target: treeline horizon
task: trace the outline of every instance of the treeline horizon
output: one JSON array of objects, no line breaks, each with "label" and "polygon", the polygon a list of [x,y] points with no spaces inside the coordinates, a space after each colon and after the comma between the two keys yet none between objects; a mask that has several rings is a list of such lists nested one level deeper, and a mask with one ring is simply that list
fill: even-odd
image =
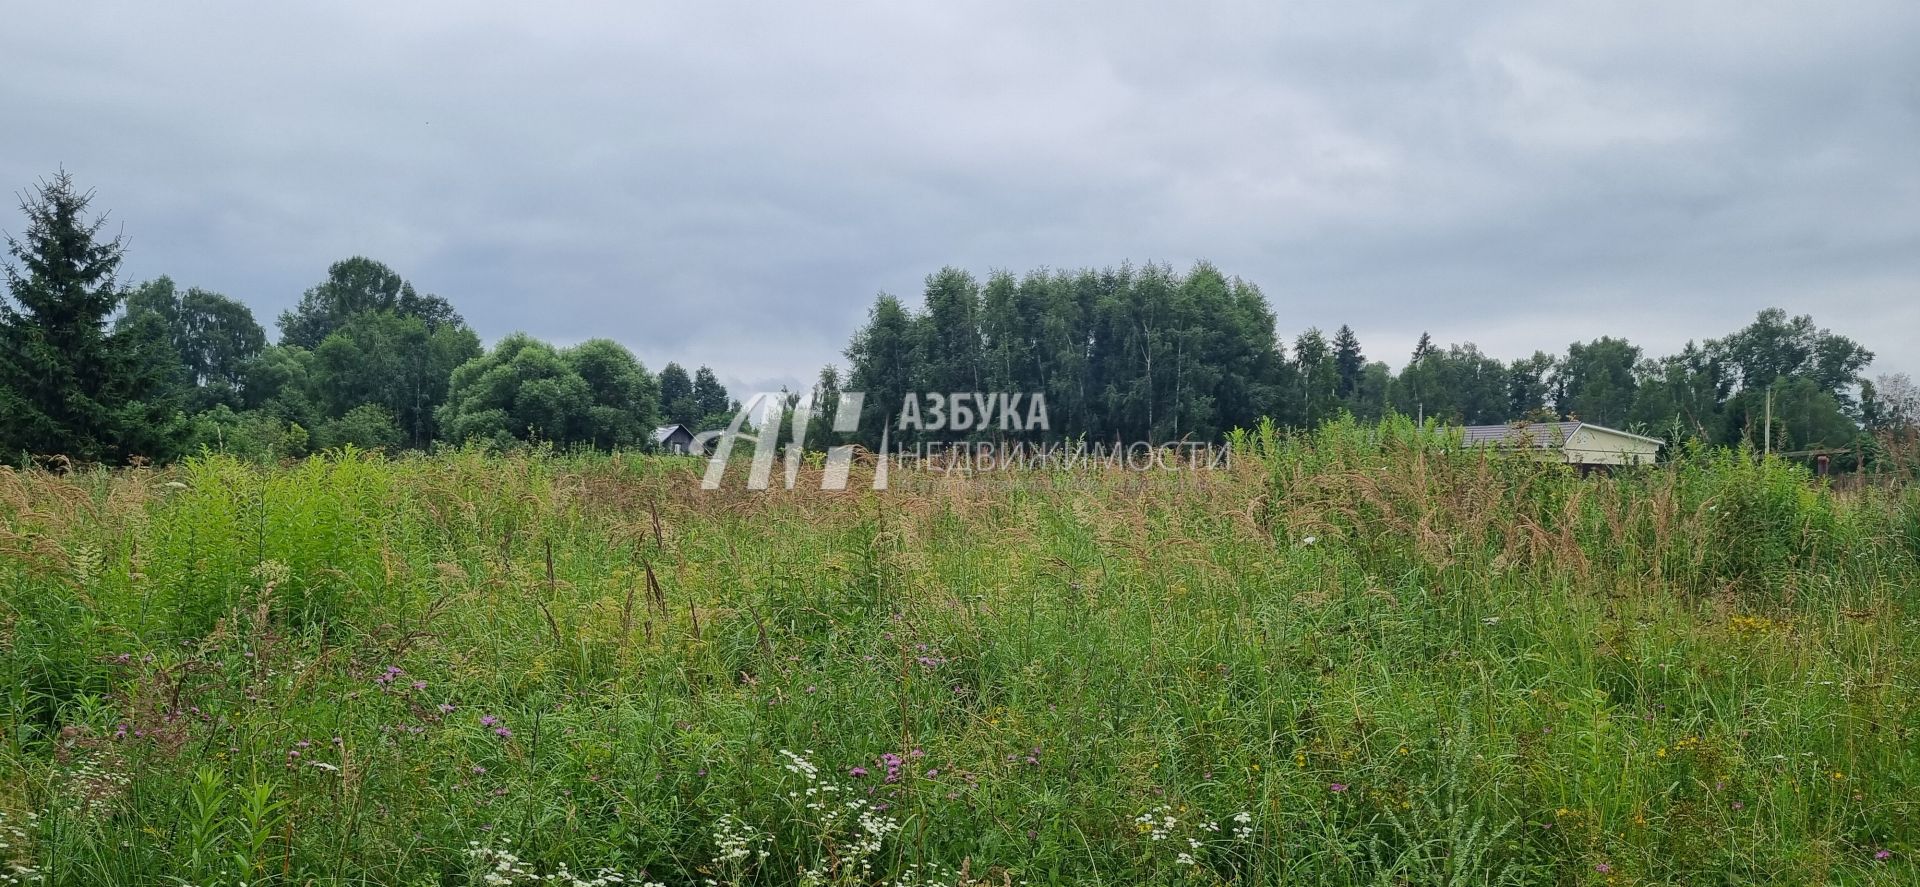
[{"label": "treeline horizon", "polygon": [[[1764,309],[1749,325],[1720,337],[1690,342],[1678,354],[1654,357],[1624,339],[1606,336],[1504,362],[1468,343],[1439,346],[1423,333],[1397,374],[1387,362],[1369,357],[1349,325],[1328,334],[1313,327],[1281,343],[1273,310],[1257,286],[1202,261],[1183,274],[1163,263],[1070,271],[994,272],[984,282],[952,266],[929,276],[918,309],[882,293],[847,351],[846,388],[867,392],[860,441],[876,447],[885,411],[896,410],[909,392],[1043,392],[1055,433],[1095,440],[1210,440],[1269,418],[1285,428],[1310,428],[1343,413],[1365,421],[1396,415],[1467,425],[1576,419],[1661,438],[1670,444],[1735,445],[1766,440],[1774,449],[1868,447],[1875,432],[1912,428],[1920,414],[1920,395],[1905,375],[1862,376],[1874,354],[1858,343],[1777,308]],[[906,442],[955,436],[894,428],[892,440]],[[831,392],[843,383],[836,369],[827,368],[814,390]]]},{"label": "treeline horizon", "polygon": [[[876,448],[883,428],[910,392],[1043,393],[1053,435],[1134,441],[1215,440],[1269,418],[1283,427],[1306,428],[1346,412],[1364,421],[1394,414],[1465,424],[1574,418],[1679,441],[1726,445],[1760,439],[1767,392],[1771,390],[1774,448],[1852,446],[1878,430],[1913,427],[1920,401],[1906,376],[1863,377],[1873,352],[1802,317],[1769,308],[1744,328],[1658,358],[1619,338],[1605,337],[1505,362],[1468,343],[1437,346],[1423,333],[1400,372],[1366,352],[1349,326],[1281,339],[1273,309],[1257,286],[1200,261],[1183,274],[1164,263],[977,277],[951,266],[928,276],[918,308],[882,293],[845,351],[846,367],[825,366],[813,388],[817,403],[831,405],[840,389],[865,391],[866,414],[854,435],[831,435],[830,407],[817,412],[809,447],[849,438]],[[276,320],[276,342],[242,301],[162,277],[125,287],[116,279],[125,243],[101,235],[105,219],[64,170],[21,197],[26,231],[7,238],[6,297],[0,305],[0,459],[17,464],[51,457],[112,464],[170,460],[211,449],[251,458],[285,458],[343,446],[396,450],[459,444],[650,449],[656,425],[725,428],[740,406],[712,370],[668,363],[656,375],[626,347],[604,337],[561,348],[516,331],[486,348],[449,299],[421,292],[392,268],[361,255],[342,260]],[[894,430],[893,440],[954,439],[954,434]]]}]

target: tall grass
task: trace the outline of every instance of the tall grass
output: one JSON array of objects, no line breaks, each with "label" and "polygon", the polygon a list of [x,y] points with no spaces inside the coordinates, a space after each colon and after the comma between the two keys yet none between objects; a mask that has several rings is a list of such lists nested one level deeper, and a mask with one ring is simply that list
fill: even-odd
[{"label": "tall grass", "polygon": [[214,457],[162,471],[0,474],[0,727],[0,867],[46,884],[224,884],[709,883],[1907,883],[1916,879],[1916,562],[1920,560],[1920,494],[1879,489],[1832,493],[1794,467],[1737,453],[1692,452],[1656,469],[1584,479],[1559,466],[1494,458],[1408,424],[1332,424],[1311,435],[1245,434],[1229,471],[893,473],[891,490],[822,493],[810,468],[795,491],[699,490],[697,462],[656,457],[451,454],[390,460],[348,453],[270,468]]}]

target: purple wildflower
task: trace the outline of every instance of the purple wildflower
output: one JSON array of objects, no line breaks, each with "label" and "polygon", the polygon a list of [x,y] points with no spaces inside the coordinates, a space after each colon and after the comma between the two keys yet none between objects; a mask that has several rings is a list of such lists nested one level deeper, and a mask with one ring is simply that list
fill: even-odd
[{"label": "purple wildflower", "polygon": [[1597,873],[1604,874],[1608,874],[1612,872],[1611,866],[1608,863],[1602,862],[1595,865],[1594,868]]},{"label": "purple wildflower", "polygon": [[480,722],[483,727],[493,727],[499,723],[499,718],[492,715],[486,715],[481,717]]},{"label": "purple wildflower", "polygon": [[1333,783],[1329,785],[1329,790],[1334,793],[1343,793],[1348,790],[1349,785],[1342,783]]},{"label": "purple wildflower", "polygon": [[867,776],[869,772],[867,769],[861,766],[854,766],[849,769],[849,775],[854,778],[863,778]]},{"label": "purple wildflower", "polygon": [[495,729],[494,733],[502,739],[507,739],[512,737],[513,735],[512,731],[506,727],[502,726]]},{"label": "purple wildflower", "polygon": [[1879,849],[1874,854],[1874,859],[1878,861],[1888,861],[1892,856],[1891,851],[1884,849]]}]

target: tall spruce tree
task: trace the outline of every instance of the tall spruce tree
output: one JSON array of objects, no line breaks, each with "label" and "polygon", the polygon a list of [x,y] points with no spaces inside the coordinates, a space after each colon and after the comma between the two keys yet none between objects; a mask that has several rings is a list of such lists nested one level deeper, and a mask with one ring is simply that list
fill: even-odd
[{"label": "tall spruce tree", "polygon": [[27,225],[22,237],[6,237],[11,258],[4,269],[9,300],[0,300],[0,446],[9,454],[60,454],[76,460],[118,462],[132,456],[161,457],[172,455],[174,405],[168,401],[164,383],[178,372],[163,336],[150,325],[120,333],[110,330],[109,319],[126,295],[115,277],[123,256],[122,237],[103,237],[106,214],[88,218],[92,194],[77,189],[64,169],[20,198]]},{"label": "tall spruce tree", "polygon": [[1334,359],[1337,372],[1337,394],[1344,401],[1351,402],[1365,368],[1366,362],[1356,335],[1350,326],[1343,324],[1337,331],[1333,341]]}]

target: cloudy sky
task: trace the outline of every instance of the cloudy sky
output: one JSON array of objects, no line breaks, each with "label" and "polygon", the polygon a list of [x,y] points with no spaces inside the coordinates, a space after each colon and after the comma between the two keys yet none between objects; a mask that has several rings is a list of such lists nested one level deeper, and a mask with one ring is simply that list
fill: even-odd
[{"label": "cloudy sky", "polygon": [[1624,335],[1656,353],[1737,328],[1769,304],[1806,314],[1879,352],[1874,371],[1920,372],[1920,7],[1901,0],[1821,4],[1772,2],[1074,4],[1019,2],[650,3],[332,2],[317,4],[14,3],[0,17],[0,184],[17,191],[63,165],[97,193],[130,240],[129,278],[163,275],[244,299],[267,324],[340,257],[365,253],[455,303],[486,340],[520,329],[561,343],[609,335],[652,366],[709,363],[738,389],[805,380],[838,354],[880,290],[917,300],[924,275],[948,263],[976,271],[1206,259],[1264,289],[1285,335],[1351,323],[1370,356],[1401,364],[1421,330],[1510,358],[1603,334]]}]

